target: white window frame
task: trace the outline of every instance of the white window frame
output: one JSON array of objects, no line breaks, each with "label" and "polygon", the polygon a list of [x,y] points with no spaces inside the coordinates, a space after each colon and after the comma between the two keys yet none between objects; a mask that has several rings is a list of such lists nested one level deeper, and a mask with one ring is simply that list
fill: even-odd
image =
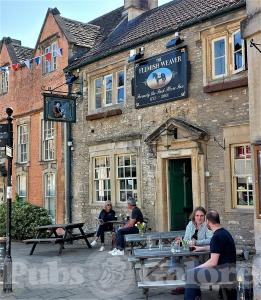
[{"label": "white window frame", "polygon": [[[104,76],[103,80],[104,96],[104,106],[111,106],[113,104],[114,90],[114,80],[113,76],[114,77],[112,73],[110,74],[109,74],[105,76]],[[106,81],[110,76],[112,80],[111,87],[111,89],[107,89],[106,85]],[[110,92],[111,92],[111,102],[109,103],[107,103],[107,91]]]},{"label": "white window frame", "polygon": [[242,67],[236,70],[235,71],[235,66],[234,55],[236,51],[235,50],[234,37],[239,31],[241,34],[241,30],[240,29],[232,33],[232,63],[233,69],[232,73],[235,74],[236,74],[244,70],[245,68],[245,48],[244,41],[241,37],[242,45]]},{"label": "white window frame", "polygon": [[237,178],[244,178],[251,177],[252,185],[252,190],[248,189],[248,186],[246,189],[242,189],[241,193],[242,192],[246,192],[247,193],[248,201],[249,203],[249,192],[252,192],[252,198],[253,196],[253,189],[254,185],[253,180],[253,172],[251,162],[252,152],[250,157],[249,158],[245,157],[241,159],[245,161],[243,162],[247,163],[247,160],[250,164],[251,170],[250,174],[243,174],[239,176],[235,174],[235,159],[236,161],[235,154],[236,148],[241,146],[247,148],[245,147],[249,146],[251,151],[251,145],[247,143],[243,143],[241,144],[233,144],[231,147],[231,155],[232,169],[231,167],[232,175],[232,193],[234,205],[235,208],[252,208],[255,206],[252,204],[242,205],[238,204],[238,192],[240,192],[240,191],[237,186]]},{"label": "white window frame", "polygon": [[[125,93],[126,81],[126,77],[125,79],[126,75],[124,69],[117,71],[116,74],[116,100],[117,98],[116,102],[119,104],[124,103],[125,101],[126,96]],[[122,86],[118,86],[118,74],[121,73],[123,72],[124,81],[124,85]],[[119,102],[118,91],[121,89],[123,88],[124,94],[124,98],[122,102]]]},{"label": "white window frame", "polygon": [[[17,186],[16,190],[17,194],[22,201],[25,201],[27,197],[27,177],[26,173],[20,173],[22,174],[18,174],[16,178]],[[25,194],[21,194],[22,189],[21,188],[21,183],[22,183],[21,181],[22,177],[25,182],[23,182],[24,186]]]},{"label": "white window frame", "polygon": [[[137,160],[138,158],[136,154],[128,153],[124,154],[121,154],[116,156],[116,193],[117,197],[116,198],[118,203],[126,203],[129,196],[137,199],[138,197],[138,181],[137,174],[138,176],[137,164]],[[129,157],[130,159],[130,165],[125,165],[125,157]],[[129,180],[132,181],[133,188],[126,188],[128,185],[127,181]],[[125,176],[121,177],[119,175],[119,169],[123,169]],[[130,168],[131,176],[126,176],[126,168]],[[125,192],[125,201],[121,201],[121,192]],[[124,160],[124,164],[123,165],[119,165],[119,159],[121,156]],[[132,170],[135,166],[136,174],[134,178],[132,175]],[[121,187],[121,181],[125,181],[125,187],[123,190]],[[135,157],[136,165],[132,164],[133,158],[134,157]],[[136,181],[136,189],[134,189],[134,181]]]},{"label": "white window frame", "polygon": [[[57,211],[56,204],[56,185],[57,187],[56,178],[56,173],[52,171],[48,172],[45,172],[43,175],[44,189],[44,206],[49,212],[52,218],[52,221],[55,222],[56,216],[56,209]],[[54,209],[53,216],[50,209],[50,201],[53,201]],[[51,187],[52,182],[54,185]]]},{"label": "white window frame", "polygon": [[[228,60],[227,53],[227,37],[225,36],[220,36],[220,37],[213,39],[212,40],[211,48],[212,56],[212,78],[215,79],[226,77],[228,74],[227,67],[228,69],[227,60]],[[224,40],[225,44],[225,51],[224,55],[225,61],[225,74],[217,75],[215,75],[215,56],[215,48],[214,46],[215,42],[220,41],[220,40]]]},{"label": "white window frame", "polygon": [[[55,122],[42,120],[42,160],[45,161],[51,161],[55,159]],[[48,132],[49,130],[52,134],[50,134]]]},{"label": "white window frame", "polygon": [[7,70],[5,71],[0,71],[0,95],[6,94],[8,92],[9,76],[9,71]]},{"label": "white window frame", "polygon": [[[95,202],[99,203],[107,200],[111,200],[112,195],[111,182],[111,161],[110,156],[98,156],[93,158],[93,196],[95,200],[94,202]],[[104,166],[102,167],[96,167],[96,161],[98,160],[104,160]],[[97,191],[99,195],[100,200],[97,200]],[[107,166],[107,159],[109,163]],[[98,183],[98,187],[97,189],[97,185]],[[98,177],[96,175],[97,173]]]},{"label": "white window frame", "polygon": [[[52,72],[56,70],[57,68],[57,55],[56,50],[58,46],[56,42],[53,43],[49,45],[50,46],[44,48],[43,63],[43,74],[47,74]],[[46,60],[45,56],[47,53],[51,53],[52,54],[51,61]]]},{"label": "white window frame", "polygon": [[[126,71],[124,67],[120,68],[118,68],[114,71],[109,72],[103,75],[98,75],[92,78],[91,79],[92,92],[91,97],[90,96],[92,102],[91,103],[90,107],[91,107],[93,111],[96,111],[106,107],[112,106],[116,104],[123,105],[125,105],[124,104],[126,100]],[[112,77],[112,102],[110,103],[106,103],[106,78],[110,77],[111,75]],[[124,77],[124,86],[118,87],[118,74],[123,71]],[[123,87],[124,91],[124,99],[122,102],[118,102],[118,89]],[[101,80],[101,93],[96,93],[96,82],[97,80]],[[96,105],[96,96],[101,94],[101,107],[97,108]]]},{"label": "white window frame", "polygon": [[[26,123],[22,124],[19,124],[17,127],[17,159],[18,163],[26,163],[28,162],[28,158],[29,140],[29,125]],[[25,135],[25,141],[24,143],[23,138]],[[26,129],[26,131],[22,131],[24,130],[25,127]],[[26,157],[23,157],[24,156]]]}]

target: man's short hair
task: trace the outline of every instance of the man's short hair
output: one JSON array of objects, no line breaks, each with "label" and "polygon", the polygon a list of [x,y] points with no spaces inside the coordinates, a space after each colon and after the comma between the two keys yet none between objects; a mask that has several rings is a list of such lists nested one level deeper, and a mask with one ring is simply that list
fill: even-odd
[{"label": "man's short hair", "polygon": [[220,220],[219,213],[215,210],[212,210],[208,211],[206,215],[206,219],[212,223],[213,224],[220,224]]},{"label": "man's short hair", "polygon": [[136,206],[136,199],[132,197],[128,197],[127,202],[129,204],[133,206]]}]

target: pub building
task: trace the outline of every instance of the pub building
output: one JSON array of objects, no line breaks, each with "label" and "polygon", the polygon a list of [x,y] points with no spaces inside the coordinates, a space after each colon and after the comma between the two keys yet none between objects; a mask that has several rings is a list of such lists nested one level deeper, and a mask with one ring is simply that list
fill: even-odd
[{"label": "pub building", "polygon": [[[220,212],[222,224],[231,231],[239,248],[254,248],[254,210],[249,119],[247,48],[240,31],[241,21],[246,18],[246,5],[244,0],[192,0],[173,1],[158,7],[158,1],[125,1],[124,6],[92,21],[92,25],[104,23],[104,28],[100,27],[100,37],[95,46],[86,54],[75,58],[65,71],[69,71],[78,76],[83,85],[82,89],[83,95],[76,100],[76,122],[72,127],[74,149],[72,174],[73,202],[73,221],[83,220],[92,225],[105,200],[111,200],[116,213],[127,213],[126,202],[129,195],[138,199],[138,205],[149,220],[149,226],[154,230],[184,230],[194,207],[201,205],[207,209],[216,209]],[[109,31],[104,30],[106,24],[121,13],[118,23]],[[77,80],[73,85],[73,91],[78,92]]]}]

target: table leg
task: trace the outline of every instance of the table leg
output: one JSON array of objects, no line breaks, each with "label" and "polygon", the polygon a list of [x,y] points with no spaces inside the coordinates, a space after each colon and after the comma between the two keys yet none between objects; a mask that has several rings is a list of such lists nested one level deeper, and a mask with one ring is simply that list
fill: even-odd
[{"label": "table leg", "polygon": [[88,247],[88,248],[92,248],[92,247],[89,242],[81,226],[79,229]]},{"label": "table leg", "polygon": [[32,255],[34,251],[37,244],[37,242],[35,242],[32,247],[30,253],[30,255]]},{"label": "table leg", "polygon": [[61,255],[62,253],[63,248],[64,250],[64,243],[63,242],[58,245],[60,246],[59,249],[58,255]]}]

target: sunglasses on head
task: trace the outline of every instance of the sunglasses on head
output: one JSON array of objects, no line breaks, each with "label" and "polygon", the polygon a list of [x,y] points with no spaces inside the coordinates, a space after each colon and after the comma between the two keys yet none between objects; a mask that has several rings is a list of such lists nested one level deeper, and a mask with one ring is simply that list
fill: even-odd
[{"label": "sunglasses on head", "polygon": [[107,204],[106,206],[113,206],[111,204]]}]

